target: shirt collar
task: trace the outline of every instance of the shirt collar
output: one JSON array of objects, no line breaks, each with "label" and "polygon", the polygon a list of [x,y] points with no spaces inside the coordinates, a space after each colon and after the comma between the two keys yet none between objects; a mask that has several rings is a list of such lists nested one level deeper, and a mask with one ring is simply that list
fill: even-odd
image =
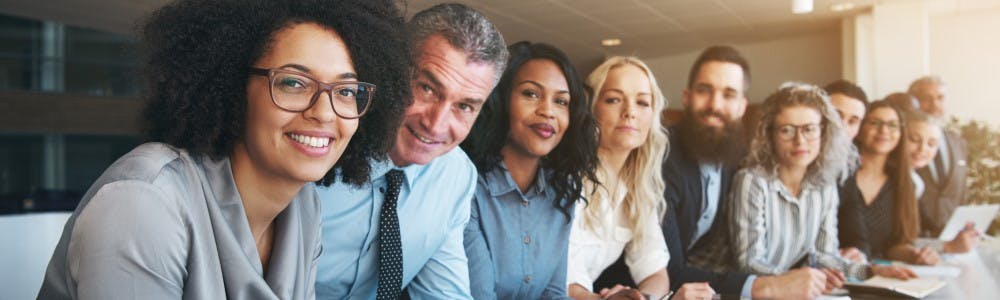
[{"label": "shirt collar", "polygon": [[797,202],[803,198],[814,190],[818,190],[818,187],[809,181],[804,179],[801,185],[801,191],[798,197],[794,196],[783,183],[778,176],[772,176],[770,184],[772,190],[776,191],[781,197],[789,201],[793,202]]},{"label": "shirt collar", "polygon": [[[483,175],[488,183],[487,186],[491,196],[496,197],[515,191],[520,193],[519,188],[512,178],[505,164],[501,161],[498,166],[489,172]],[[529,194],[533,191],[540,194],[546,195],[549,193],[548,178],[552,174],[540,166],[536,172],[535,180],[532,186],[529,190]]]},{"label": "shirt collar", "polygon": [[371,175],[372,181],[378,180],[382,180],[389,171],[395,169],[402,170],[405,176],[405,187],[412,190],[414,182],[420,173],[427,165],[412,164],[404,167],[395,166],[391,159],[386,157],[380,161],[373,159],[370,164],[372,166]]},{"label": "shirt collar", "polygon": [[703,176],[714,176],[721,173],[721,164],[716,162],[698,162],[699,169]]}]

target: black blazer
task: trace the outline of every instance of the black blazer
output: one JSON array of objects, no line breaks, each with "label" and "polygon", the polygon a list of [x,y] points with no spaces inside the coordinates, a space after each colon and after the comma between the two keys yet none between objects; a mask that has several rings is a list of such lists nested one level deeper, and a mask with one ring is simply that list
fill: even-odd
[{"label": "black blazer", "polygon": [[922,231],[926,234],[937,238],[953,212],[958,206],[966,204],[966,180],[968,171],[967,160],[968,155],[966,141],[957,133],[944,129],[944,138],[949,149],[949,167],[942,179],[935,181],[927,166],[916,171],[924,182],[925,190],[919,201],[920,216]]},{"label": "black blazer", "polygon": [[[748,274],[739,272],[725,273],[715,273],[687,265],[686,256],[697,228],[697,220],[701,217],[702,201],[701,173],[698,163],[683,152],[677,133],[677,128],[671,128],[669,135],[671,148],[662,170],[666,186],[664,196],[667,208],[661,224],[670,255],[670,259],[667,270],[670,278],[671,290],[675,290],[685,283],[698,282],[708,282],[715,291],[723,295],[739,297]],[[716,216],[709,231],[699,240],[699,244],[704,241],[712,240],[708,235],[719,234],[728,235],[727,215],[723,211],[726,207],[727,193],[731,185],[731,180],[736,168],[732,164],[723,166],[720,197]],[[628,269],[622,258],[610,266],[595,282],[595,288],[609,287],[618,284],[636,285],[629,277]],[[702,245],[696,245],[692,250],[696,250]]]}]

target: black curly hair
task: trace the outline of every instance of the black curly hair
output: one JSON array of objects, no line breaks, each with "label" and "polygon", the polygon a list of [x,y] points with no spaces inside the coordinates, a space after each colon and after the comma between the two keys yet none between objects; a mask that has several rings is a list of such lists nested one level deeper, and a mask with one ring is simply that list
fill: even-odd
[{"label": "black curly hair", "polygon": [[501,150],[508,142],[510,128],[509,109],[514,77],[525,63],[534,59],[545,59],[554,62],[561,70],[567,81],[570,95],[570,114],[568,127],[562,139],[552,151],[541,160],[541,168],[550,170],[554,173],[547,183],[556,190],[554,205],[569,217],[571,204],[577,201],[586,201],[582,192],[584,179],[594,182],[598,182],[595,171],[598,164],[598,129],[596,121],[590,110],[590,98],[578,73],[564,53],[559,49],[547,44],[522,41],[509,46],[510,59],[496,87],[491,93],[473,127],[469,136],[461,145],[482,175],[500,166],[502,159]]},{"label": "black curly hair", "polygon": [[409,98],[408,71],[411,66],[403,16],[393,0],[349,0],[333,1],[311,0],[177,0],[154,12],[140,30],[144,49],[143,73],[145,77],[147,104],[142,114],[148,141],[162,142],[184,149],[193,154],[205,154],[216,158],[228,156],[245,133],[247,101],[246,88],[249,76],[249,68],[269,50],[276,32],[296,24],[315,23],[336,31],[346,44],[359,79],[377,85],[378,91],[374,96],[374,105],[361,120],[357,130],[339,161],[317,184],[326,185],[333,183],[339,170],[343,182],[359,185],[370,180],[370,159],[384,160],[393,140],[402,113]]}]

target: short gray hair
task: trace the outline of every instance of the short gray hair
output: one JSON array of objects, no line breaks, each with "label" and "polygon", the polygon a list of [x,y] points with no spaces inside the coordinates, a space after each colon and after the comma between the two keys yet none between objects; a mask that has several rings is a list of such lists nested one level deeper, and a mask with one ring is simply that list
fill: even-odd
[{"label": "short gray hair", "polygon": [[916,97],[920,91],[919,88],[927,84],[944,85],[944,83],[940,77],[932,75],[928,75],[919,78],[912,82],[908,89],[907,93]]},{"label": "short gray hair", "polygon": [[505,41],[497,28],[482,14],[466,5],[454,3],[447,3],[437,5],[419,12],[409,21],[410,39],[413,51],[418,51],[424,41],[433,35],[440,34],[454,47],[460,49],[467,54],[470,61],[487,63],[494,66],[494,83],[500,78],[505,68],[508,57]]}]

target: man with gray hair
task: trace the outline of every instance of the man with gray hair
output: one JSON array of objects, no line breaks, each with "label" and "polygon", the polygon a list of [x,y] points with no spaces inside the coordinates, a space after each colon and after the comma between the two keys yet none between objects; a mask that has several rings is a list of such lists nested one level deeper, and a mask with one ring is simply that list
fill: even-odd
[{"label": "man with gray hair", "polygon": [[[938,152],[931,163],[917,171],[925,185],[925,190],[919,201],[921,226],[924,233],[936,237],[941,231],[955,209],[966,202],[967,154],[966,142],[958,133],[948,130],[942,129],[943,138],[939,140]],[[935,76],[925,76],[916,80],[909,86],[908,93],[918,99],[920,109],[938,121],[941,129],[945,124],[946,120],[945,102],[946,98],[946,85],[941,79]],[[962,233],[960,237],[972,236],[976,233],[966,228]],[[966,252],[970,249],[942,249],[946,252]],[[963,243],[970,246],[975,243]]]},{"label": "man with gray hair", "polygon": [[498,30],[479,12],[460,4],[441,4],[417,13],[409,22],[413,63],[410,86],[412,99],[402,117],[394,144],[384,161],[372,161],[372,179],[361,188],[340,182],[318,191],[323,200],[323,250],[318,262],[316,286],[317,299],[398,299],[403,292],[416,299],[471,299],[467,263],[463,243],[463,231],[470,217],[470,203],[476,184],[477,175],[475,166],[458,146],[467,136],[489,94],[501,75],[507,58],[506,45]]}]

